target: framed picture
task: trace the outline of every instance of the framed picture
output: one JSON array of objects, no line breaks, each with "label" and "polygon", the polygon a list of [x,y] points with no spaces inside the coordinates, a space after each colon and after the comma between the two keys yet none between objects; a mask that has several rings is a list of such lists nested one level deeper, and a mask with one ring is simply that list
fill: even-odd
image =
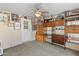
[{"label": "framed picture", "polygon": [[15,22],[14,25],[14,29],[20,30],[21,29],[21,25],[20,22]]}]

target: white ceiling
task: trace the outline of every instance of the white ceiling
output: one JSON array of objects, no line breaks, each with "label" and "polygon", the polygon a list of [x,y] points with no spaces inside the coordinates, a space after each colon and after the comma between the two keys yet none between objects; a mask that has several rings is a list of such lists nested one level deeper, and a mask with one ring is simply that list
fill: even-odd
[{"label": "white ceiling", "polygon": [[[34,17],[33,10],[34,8],[35,10],[35,7],[36,3],[0,3],[0,10],[7,10],[17,14],[20,14],[32,17]],[[79,8],[79,4],[77,3],[42,3],[40,9],[46,11],[47,11],[51,14],[57,14],[64,11],[72,9]]]},{"label": "white ceiling", "polygon": [[[54,3],[50,4],[51,3],[47,4],[43,4],[43,8],[53,14],[57,14],[64,11],[69,10],[76,9],[74,8],[79,8],[79,4],[77,3]],[[44,8],[44,6],[45,6],[45,7]]]}]

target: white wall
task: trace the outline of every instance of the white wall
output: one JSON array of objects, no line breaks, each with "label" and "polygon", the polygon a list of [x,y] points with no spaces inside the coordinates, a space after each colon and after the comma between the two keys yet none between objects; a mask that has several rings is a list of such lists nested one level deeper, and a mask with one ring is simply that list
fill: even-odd
[{"label": "white wall", "polygon": [[15,46],[19,44],[21,44],[21,31],[19,30],[14,30],[13,28],[9,28],[6,24],[2,23],[0,23],[0,39],[1,47],[4,49],[9,48]]},{"label": "white wall", "polygon": [[36,32],[32,31],[31,20],[27,20],[29,21],[28,27],[30,28],[26,29],[23,29],[24,25],[23,26],[23,22],[21,22],[21,30],[14,30],[14,28],[10,27],[7,26],[4,22],[0,22],[0,39],[1,47],[4,49],[12,47],[23,43],[26,42],[30,41],[35,40],[35,33]]}]

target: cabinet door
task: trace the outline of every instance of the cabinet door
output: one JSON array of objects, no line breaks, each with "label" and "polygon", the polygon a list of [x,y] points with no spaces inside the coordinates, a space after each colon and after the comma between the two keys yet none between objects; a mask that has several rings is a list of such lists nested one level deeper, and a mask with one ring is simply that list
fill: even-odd
[{"label": "cabinet door", "polygon": [[64,45],[65,41],[65,39],[63,35],[53,35],[52,38],[52,42]]},{"label": "cabinet door", "polygon": [[43,42],[44,40],[44,36],[42,35],[38,35],[37,34],[36,39],[38,42]]}]

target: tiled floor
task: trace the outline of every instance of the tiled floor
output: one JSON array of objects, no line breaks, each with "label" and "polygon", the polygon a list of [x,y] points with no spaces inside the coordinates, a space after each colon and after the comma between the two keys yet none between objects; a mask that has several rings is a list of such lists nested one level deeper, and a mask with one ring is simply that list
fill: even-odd
[{"label": "tiled floor", "polygon": [[11,48],[4,50],[4,56],[79,56],[79,52],[77,52],[67,49],[64,50],[64,48],[60,46],[51,44],[44,42],[46,43],[41,43],[34,41],[30,41],[32,42],[27,42],[21,45]]}]

